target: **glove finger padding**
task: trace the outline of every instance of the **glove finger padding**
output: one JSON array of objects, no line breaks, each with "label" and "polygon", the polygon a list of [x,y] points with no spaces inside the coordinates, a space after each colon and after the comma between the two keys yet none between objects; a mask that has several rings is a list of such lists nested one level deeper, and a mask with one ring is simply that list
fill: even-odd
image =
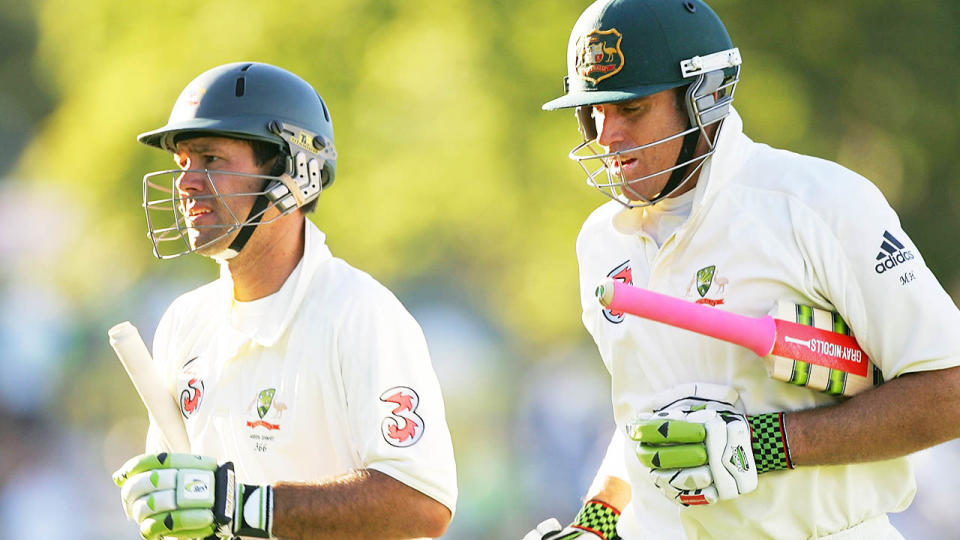
[{"label": "glove finger padding", "polygon": [[675,496],[678,492],[691,491],[706,488],[713,484],[713,477],[708,464],[696,467],[669,469],[654,469],[650,471],[651,477],[653,478],[655,486],[659,488],[666,493],[670,492]]},{"label": "glove finger padding", "polygon": [[716,408],[725,406],[735,411],[735,404],[739,398],[738,392],[731,386],[706,383],[685,383],[655,394],[649,401],[649,405],[645,408],[654,412],[675,409],[690,411],[705,405]]},{"label": "glove finger padding", "polygon": [[635,421],[627,425],[627,435],[638,443],[635,449],[639,461],[650,468],[654,485],[670,499],[684,505],[710,504],[720,500],[730,499],[757,488],[757,472],[747,417],[734,405],[739,395],[730,387],[706,384],[686,384],[659,394],[656,399],[661,407],[652,412],[639,415]]},{"label": "glove finger padding", "polygon": [[145,519],[139,523],[141,535],[148,539],[164,537],[171,538],[203,538],[215,533],[215,526],[212,512],[208,510],[195,509],[179,510],[154,515]]},{"label": "glove finger padding", "polygon": [[128,478],[143,471],[162,469],[196,469],[213,471],[217,469],[218,465],[215,459],[211,457],[190,454],[168,453],[164,452],[157,454],[144,454],[131,458],[113,474],[112,478],[116,485],[122,487]]},{"label": "glove finger padding", "polygon": [[237,495],[232,463],[228,462],[218,466],[214,458],[187,454],[142,454],[129,460],[112,475],[120,490],[125,512],[139,524],[141,534],[146,538],[202,538],[223,532],[228,537],[234,536],[233,521]]},{"label": "glove finger padding", "polygon": [[171,490],[159,491],[151,493],[147,496],[141,497],[132,501],[130,511],[129,517],[138,523],[155,514],[177,510],[176,497],[175,490]]},{"label": "glove finger padding", "polygon": [[635,449],[636,454],[641,463],[653,470],[660,469],[671,469],[691,467],[696,467],[708,463],[708,455],[704,444],[648,445],[640,442]]},{"label": "glove finger padding", "polygon": [[214,473],[210,471],[185,469],[187,470],[161,470],[144,472],[130,477],[121,489],[121,493],[128,516],[139,522],[148,516],[165,511],[179,509],[202,508],[209,509],[213,507],[215,502],[215,482]]},{"label": "glove finger padding", "polygon": [[643,464],[652,469],[671,469],[679,467],[695,467],[707,463],[707,455],[703,444],[706,434],[703,424],[685,421],[686,413],[680,410],[672,410],[642,415],[634,422],[628,425],[628,436],[639,443],[635,447],[635,454]]},{"label": "glove finger padding", "polygon": [[705,431],[702,425],[685,421],[686,413],[680,410],[672,410],[638,416],[637,420],[627,425],[629,438],[647,444],[661,444],[692,443],[702,442],[705,437]]},{"label": "glove finger padding", "polygon": [[172,493],[176,486],[177,470],[161,470],[141,473],[131,476],[123,482],[120,493],[126,517],[140,521],[141,517],[134,507],[135,503],[146,495],[156,493],[168,491]]}]

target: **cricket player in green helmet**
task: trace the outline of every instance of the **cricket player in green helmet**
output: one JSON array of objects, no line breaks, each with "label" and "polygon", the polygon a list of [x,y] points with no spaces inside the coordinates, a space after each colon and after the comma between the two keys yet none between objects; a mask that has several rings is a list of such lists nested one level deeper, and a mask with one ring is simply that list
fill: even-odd
[{"label": "cricket player in green helmet", "polygon": [[[907,454],[960,436],[960,314],[926,264],[885,198],[870,181],[834,163],[762,145],[748,138],[732,100],[741,75],[741,56],[716,13],[700,0],[599,0],[588,7],[575,24],[568,44],[564,95],[544,104],[544,110],[574,109],[582,140],[568,155],[586,171],[587,182],[611,199],[588,216],[577,239],[583,319],[610,374],[616,432],[579,514],[566,528],[551,518],[526,535],[525,540],[585,538],[902,538],[886,515],[908,507],[917,488]],[[811,306],[847,325],[887,381],[849,399],[770,379],[760,358],[744,348],[605,308],[593,294],[599,281],[608,278],[719,309],[756,317],[768,314],[779,301]]]}]

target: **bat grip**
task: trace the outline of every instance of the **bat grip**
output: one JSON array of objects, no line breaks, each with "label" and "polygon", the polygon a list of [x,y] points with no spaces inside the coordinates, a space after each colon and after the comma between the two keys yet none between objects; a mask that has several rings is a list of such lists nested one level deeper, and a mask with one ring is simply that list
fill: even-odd
[{"label": "bat grip", "polygon": [[748,348],[761,357],[768,355],[773,348],[776,337],[776,324],[771,316],[755,318],[729,312],[636,287],[608,278],[601,282],[596,291],[600,303],[613,311],[623,312],[708,336]]},{"label": "bat grip", "polygon": [[108,331],[109,342],[127,372],[151,419],[156,426],[163,441],[172,452],[190,452],[190,443],[180,416],[179,408],[163,387],[161,375],[157,372],[150,355],[137,329],[127,321],[116,325]]}]

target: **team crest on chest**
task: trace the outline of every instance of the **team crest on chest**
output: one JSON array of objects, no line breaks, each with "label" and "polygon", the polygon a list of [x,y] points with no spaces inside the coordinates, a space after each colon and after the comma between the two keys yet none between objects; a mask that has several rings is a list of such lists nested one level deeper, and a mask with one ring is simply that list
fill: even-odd
[{"label": "team crest on chest", "polygon": [[275,399],[276,393],[276,388],[268,388],[260,391],[247,407],[247,415],[249,419],[246,422],[246,426],[252,429],[259,428],[264,428],[269,431],[279,430],[283,413],[287,408],[286,404]]},{"label": "team crest on chest", "polygon": [[693,296],[695,292],[698,297],[695,302],[699,304],[705,304],[713,306],[723,304],[726,286],[729,284],[729,278],[718,276],[715,265],[711,265],[700,269],[696,272],[687,287],[684,294],[687,298]]},{"label": "team crest on chest", "polygon": [[423,419],[416,412],[419,405],[419,398],[417,393],[411,388],[404,386],[396,386],[383,392],[379,398],[382,402],[395,405],[381,423],[381,431],[386,443],[396,447],[408,447],[419,441],[423,434],[425,425]]},{"label": "team crest on chest", "polygon": [[178,385],[180,389],[178,403],[180,411],[184,419],[188,419],[194,415],[199,409],[205,394],[205,389],[203,380],[197,376],[196,372],[192,364],[196,361],[198,357],[193,357],[184,364],[181,369],[180,380],[186,382],[182,385]]},{"label": "team crest on chest", "polygon": [[[629,285],[633,285],[632,272],[629,259],[616,267],[607,274],[607,277],[625,283]],[[602,311],[604,317],[611,323],[618,324],[624,320],[624,313],[605,308]]]}]

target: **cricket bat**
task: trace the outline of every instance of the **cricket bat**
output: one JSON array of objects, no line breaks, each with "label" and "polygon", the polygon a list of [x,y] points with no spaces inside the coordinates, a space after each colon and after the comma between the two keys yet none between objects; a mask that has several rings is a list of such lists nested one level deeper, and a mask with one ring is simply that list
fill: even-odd
[{"label": "cricket bat", "polygon": [[110,343],[127,372],[129,377],[146,408],[152,422],[159,430],[164,443],[173,452],[190,453],[190,446],[179,408],[172,397],[164,388],[161,377],[137,329],[128,320],[109,329],[108,334]]},{"label": "cricket bat", "polygon": [[768,374],[774,379],[836,395],[850,396],[882,383],[882,374],[859,345],[839,314],[787,302],[778,302],[769,316],[751,317],[725,311],[636,287],[606,277],[594,291],[601,305],[616,312],[623,312],[729,342],[749,349],[764,359]]}]

